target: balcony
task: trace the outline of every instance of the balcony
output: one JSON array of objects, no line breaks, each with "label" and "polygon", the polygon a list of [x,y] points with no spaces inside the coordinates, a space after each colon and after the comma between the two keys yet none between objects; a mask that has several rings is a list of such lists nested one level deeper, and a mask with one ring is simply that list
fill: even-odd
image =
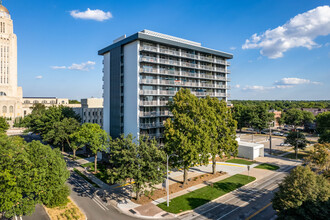
[{"label": "balcony", "polygon": [[158,84],[158,83],[157,79],[141,79],[140,82],[142,84]]},{"label": "balcony", "polygon": [[198,68],[198,65],[193,63],[182,62],[181,66],[185,67],[194,68]]},{"label": "balcony", "polygon": [[163,59],[159,59],[159,63],[173,65],[180,65],[180,62],[175,60]]},{"label": "balcony", "polygon": [[160,90],[160,94],[163,95],[175,95],[177,91],[171,90]]},{"label": "balcony", "polygon": [[162,138],[163,136],[163,134],[159,133],[151,133],[146,135],[150,136],[148,137],[151,138]]},{"label": "balcony", "polygon": [[153,68],[140,68],[140,72],[149,73],[158,73],[158,70]]},{"label": "balcony", "polygon": [[140,103],[140,106],[154,106],[158,105],[157,101],[140,101],[139,105]]},{"label": "balcony", "polygon": [[148,112],[143,112],[141,111],[139,115],[141,116],[139,117],[158,117],[169,116],[173,116],[173,114],[169,111],[164,111],[156,112],[158,111]]},{"label": "balcony", "polygon": [[189,72],[183,71],[181,72],[181,76],[197,77],[198,77],[198,73]]},{"label": "balcony", "polygon": [[158,91],[156,90],[140,90],[139,93],[141,95],[157,95],[158,93]]},{"label": "balcony", "polygon": [[157,52],[157,47],[144,45],[141,47],[140,46],[140,50],[144,50],[148,51]]},{"label": "balcony", "polygon": [[169,101],[160,101],[159,104],[161,106],[166,106],[168,102]]},{"label": "balcony", "polygon": [[154,128],[163,127],[163,124],[162,124],[158,122],[154,122],[152,123],[140,123],[140,129],[147,129]]},{"label": "balcony", "polygon": [[213,62],[214,61],[213,58],[210,57],[200,56],[200,58],[198,59],[209,62]]},{"label": "balcony", "polygon": [[213,71],[213,67],[212,66],[208,66],[202,65],[199,67],[202,69],[209,70]]},{"label": "balcony", "polygon": [[163,74],[176,75],[180,75],[180,72],[178,71],[172,70],[160,69],[160,73]]},{"label": "balcony", "polygon": [[215,59],[215,63],[222,64],[222,65],[226,65],[228,63],[224,60]]},{"label": "balcony", "polygon": [[156,57],[142,56],[140,57],[140,61],[146,62],[150,62],[157,63],[157,58]]},{"label": "balcony", "polygon": [[168,49],[160,48],[159,52],[162,53],[172,55],[179,56],[180,55],[179,51],[172,50]]},{"label": "balcony", "polygon": [[182,57],[185,57],[193,59],[198,59],[198,56],[197,55],[183,52],[181,54]]},{"label": "balcony", "polygon": [[225,74],[226,70],[225,68],[214,67],[214,71],[220,72],[224,72]]}]

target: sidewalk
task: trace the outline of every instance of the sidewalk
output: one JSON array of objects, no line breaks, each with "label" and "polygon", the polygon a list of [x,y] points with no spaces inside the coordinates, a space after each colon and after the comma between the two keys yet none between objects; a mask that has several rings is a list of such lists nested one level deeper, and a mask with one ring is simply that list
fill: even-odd
[{"label": "sidewalk", "polygon": [[[73,162],[70,158],[66,157],[66,159],[70,161],[68,165],[72,166],[71,169],[75,168],[85,175],[95,183],[100,186],[101,189],[99,190],[109,203],[118,208],[120,212],[124,213],[131,216],[143,218],[173,218],[175,215],[162,210],[156,205],[166,201],[166,197],[160,198],[154,201],[144,205],[136,204],[130,200],[131,196],[129,185],[123,185],[121,186],[117,184],[110,186],[99,179],[80,165],[85,163],[89,163],[94,158],[82,159]],[[270,163],[278,165],[281,168],[286,165],[292,165],[297,161],[286,160],[277,156],[278,157],[262,157],[256,159],[257,163],[251,165],[249,175],[261,179],[273,174],[277,171],[272,171],[261,169],[253,169],[256,165],[263,163]],[[237,164],[222,162],[217,162],[217,171],[223,171],[228,173],[224,175],[211,180],[208,182],[214,183],[239,173],[248,175],[247,165]],[[211,164],[207,166],[198,166],[189,169],[189,179],[202,174],[210,173],[212,169],[212,165]],[[208,185],[204,183],[202,183],[169,195],[171,199],[201,188]],[[182,180],[183,171],[172,171],[169,175],[169,182],[170,186],[174,183],[181,182]],[[159,184],[154,187],[161,189],[164,185]]]}]

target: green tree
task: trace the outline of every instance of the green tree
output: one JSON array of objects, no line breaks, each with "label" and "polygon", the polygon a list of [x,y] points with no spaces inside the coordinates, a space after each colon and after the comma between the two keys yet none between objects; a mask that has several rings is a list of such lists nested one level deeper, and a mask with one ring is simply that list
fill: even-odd
[{"label": "green tree", "polygon": [[[203,137],[204,141],[203,146],[207,149],[207,153],[210,153],[212,156],[212,173],[215,174],[216,172],[216,158],[217,154],[221,159],[225,155],[228,157],[232,156],[236,156],[238,152],[238,144],[236,140],[236,128],[237,122],[233,118],[230,110],[224,101],[220,101],[216,98],[212,98],[208,97],[205,99],[200,99],[200,102],[206,103],[200,107],[202,107],[201,114],[204,119],[200,126],[202,131],[206,135]],[[204,143],[208,143],[207,147]]]},{"label": "green tree", "polygon": [[0,133],[4,133],[9,129],[9,125],[4,117],[0,117]]},{"label": "green tree", "polygon": [[282,117],[284,117],[284,120],[285,124],[294,126],[295,128],[298,126],[302,126],[308,123],[312,123],[315,118],[314,115],[310,112],[304,111],[297,109],[290,109],[283,113]]},{"label": "green tree", "polygon": [[53,150],[48,146],[43,145],[39,142],[34,141],[28,144],[21,137],[8,137],[3,134],[0,138],[0,194],[0,212],[9,218],[15,215],[22,215],[31,214],[34,210],[35,204],[42,203],[50,207],[66,204],[69,191],[65,183],[69,176],[69,172],[66,168],[66,164],[59,150]]},{"label": "green tree", "polygon": [[44,145],[38,141],[32,141],[26,145],[26,151],[28,154],[28,159],[33,162],[33,169],[37,174],[36,179],[39,183],[35,185],[35,191],[36,191],[41,202],[45,205],[49,207],[54,207],[58,206],[65,205],[68,201],[67,197],[69,196],[70,192],[67,185],[65,183],[70,175],[68,169],[67,171],[66,163],[59,149],[52,150],[50,146]]},{"label": "green tree", "polygon": [[313,148],[310,152],[308,157],[305,158],[306,162],[312,167],[317,169],[318,171],[323,172],[329,172],[330,168],[330,144],[328,143],[326,144],[315,144]]},{"label": "green tree", "polygon": [[168,155],[173,154],[178,157],[172,157],[173,166],[178,167],[182,167],[184,172],[183,179],[183,184],[187,184],[188,176],[188,169],[195,164],[208,164],[208,155],[204,153],[206,149],[200,144],[205,140],[202,140],[203,135],[201,135],[201,117],[196,117],[200,114],[201,108],[198,107],[199,103],[199,99],[191,93],[189,89],[180,89],[173,98],[173,102],[169,102],[169,108],[173,115],[173,119],[167,119],[164,132],[165,138],[165,150]]},{"label": "green tree", "polygon": [[111,137],[107,134],[107,132],[102,129],[101,129],[100,125],[96,124],[88,123],[84,123],[78,131],[73,135],[74,141],[74,147],[81,146],[87,146],[93,153],[95,157],[94,162],[94,168],[95,174],[97,171],[97,156],[98,152],[106,151],[110,146]]},{"label": "green tree", "polygon": [[[315,210],[327,210],[329,206],[330,188],[330,184],[322,175],[318,175],[311,171],[311,170],[308,166],[306,167],[299,166],[294,169],[290,173],[279,186],[279,191],[275,193],[275,195],[272,201],[273,203],[273,208],[277,211],[279,219],[315,219]],[[325,213],[317,213],[318,219],[328,219],[328,215],[324,218],[320,217]],[[305,216],[300,216],[303,212]]]},{"label": "green tree", "polygon": [[295,154],[296,155],[296,159],[298,159],[298,150],[300,149],[304,149],[307,145],[307,141],[305,135],[300,132],[295,131],[291,131],[286,138],[285,142],[290,144],[290,145],[294,146]]},{"label": "green tree", "polygon": [[111,181],[118,180],[125,183],[129,179],[131,180],[133,192],[136,192],[136,199],[139,200],[142,193],[146,194],[153,190],[154,185],[162,182],[164,178],[166,158],[165,152],[159,148],[155,139],[150,139],[146,136],[141,135],[138,141],[134,140],[132,135],[130,134],[126,137],[122,136],[113,141],[111,145],[110,162],[113,168],[107,171]]},{"label": "green tree", "polygon": [[79,104],[82,103],[77,100],[69,100],[69,104]]},{"label": "green tree", "polygon": [[319,139],[318,142],[321,143],[330,143],[330,129],[326,130],[321,134]]},{"label": "green tree", "polygon": [[[61,146],[62,148],[62,152],[64,152],[64,148],[65,144],[66,144],[71,147],[70,142],[70,135],[77,131],[80,125],[78,121],[76,119],[72,118],[63,118],[61,121],[55,122],[48,132],[43,135],[44,140],[53,144],[56,146]],[[74,152],[74,159],[75,157],[75,150],[73,150]]]}]

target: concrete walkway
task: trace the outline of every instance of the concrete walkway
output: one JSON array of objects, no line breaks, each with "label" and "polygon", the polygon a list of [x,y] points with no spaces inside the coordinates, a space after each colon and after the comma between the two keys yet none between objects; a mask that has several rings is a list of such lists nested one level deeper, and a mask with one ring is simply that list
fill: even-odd
[{"label": "concrete walkway", "polygon": [[[100,186],[102,192],[108,201],[122,212],[132,216],[132,212],[136,217],[147,218],[172,218],[176,216],[166,212],[155,205],[166,201],[166,197],[160,198],[154,201],[144,205],[136,204],[130,200],[131,196],[129,184],[121,185],[116,184],[111,186],[105,183],[89,172],[84,168],[79,165],[91,162],[95,158],[82,159],[75,161],[73,161],[69,158],[65,156],[66,160],[67,160],[69,169],[73,170],[73,168],[77,169],[95,183]],[[273,171],[258,169],[251,169],[261,163],[270,163],[275,164],[281,167],[286,165],[295,163],[295,161],[285,159],[278,157],[269,157],[257,158],[257,163],[251,165],[249,174],[259,179],[271,175]],[[248,174],[247,165],[238,164],[222,162],[217,162],[217,171],[222,171],[228,173],[224,175],[211,180],[209,182],[213,183],[239,173],[247,175]],[[193,167],[189,169],[189,178],[207,173],[211,173],[212,169],[212,165]],[[179,170],[170,172],[169,176],[169,180],[170,185],[182,181],[183,171]],[[171,199],[206,186],[208,184],[202,183],[172,194],[170,196]],[[154,187],[161,189],[164,185],[159,184]]]}]

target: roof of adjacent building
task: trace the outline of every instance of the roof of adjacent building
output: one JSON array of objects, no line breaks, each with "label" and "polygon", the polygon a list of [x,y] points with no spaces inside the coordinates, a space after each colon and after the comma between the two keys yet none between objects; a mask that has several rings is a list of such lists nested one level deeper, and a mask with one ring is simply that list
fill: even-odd
[{"label": "roof of adjacent building", "polygon": [[258,148],[256,149],[264,147],[264,144],[257,143],[253,143],[241,141],[238,141],[238,145],[241,147],[245,147],[256,148]]},{"label": "roof of adjacent building", "polygon": [[138,40],[145,40],[169,45],[174,46],[185,48],[198,51],[201,52],[208,53],[224,57],[228,59],[232,59],[233,55],[228,53],[204,47],[201,46],[201,43],[196,42],[172,36],[159,33],[147,30],[144,30],[127,37],[125,35],[115,40],[114,39],[114,43],[98,51],[98,55],[103,55],[111,50],[115,48],[129,43]]},{"label": "roof of adjacent building", "polygon": [[10,14],[7,8],[2,5],[2,4],[1,2],[0,8],[0,12],[5,12],[9,14]]}]

